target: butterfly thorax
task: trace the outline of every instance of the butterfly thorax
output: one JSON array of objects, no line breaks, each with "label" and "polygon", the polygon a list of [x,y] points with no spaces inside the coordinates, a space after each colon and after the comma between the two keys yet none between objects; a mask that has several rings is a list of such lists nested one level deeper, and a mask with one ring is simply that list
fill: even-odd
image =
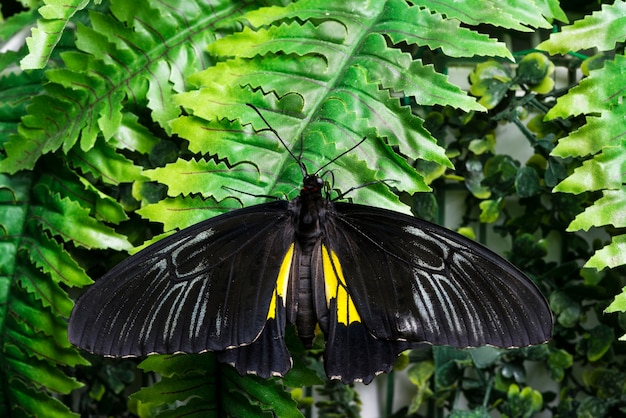
[{"label": "butterfly thorax", "polygon": [[311,175],[304,178],[303,187],[299,196],[290,203],[291,211],[294,217],[297,243],[300,250],[300,256],[298,260],[297,276],[291,278],[298,281],[294,288],[298,289],[297,306],[287,308],[291,315],[290,321],[295,322],[298,334],[305,346],[311,347],[314,336],[317,321],[313,303],[313,285],[311,267],[314,250],[322,235],[323,227],[328,201],[322,197],[323,181],[317,176]]},{"label": "butterfly thorax", "polygon": [[316,241],[321,234],[321,223],[323,223],[327,201],[322,197],[321,190],[324,182],[318,176],[305,176],[303,184],[304,184],[299,197],[294,200],[293,214],[298,216],[294,220],[296,223],[295,227],[297,236],[301,244],[308,244]]}]

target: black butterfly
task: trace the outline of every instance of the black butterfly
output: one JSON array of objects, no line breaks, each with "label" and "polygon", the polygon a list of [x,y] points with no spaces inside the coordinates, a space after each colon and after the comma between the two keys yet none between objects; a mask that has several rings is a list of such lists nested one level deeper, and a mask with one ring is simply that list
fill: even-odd
[{"label": "black butterfly", "polygon": [[279,200],[238,210],[212,218],[171,235],[122,262],[98,280],[77,302],[69,321],[69,338],[72,343],[94,353],[112,356],[137,356],[160,353],[216,351],[220,361],[233,364],[241,374],[254,373],[263,377],[284,375],[291,368],[291,358],[284,341],[286,323],[295,324],[299,337],[309,347],[318,324],[326,339],[324,360],[327,377],[345,382],[362,381],[368,384],[376,375],[390,370],[399,353],[420,342],[461,347],[481,346],[516,347],[542,343],[551,337],[553,321],[547,302],[532,281],[507,261],[473,241],[441,227],[410,216],[375,207],[330,201],[323,196],[323,180],[316,174],[305,176],[300,196],[290,201]]}]

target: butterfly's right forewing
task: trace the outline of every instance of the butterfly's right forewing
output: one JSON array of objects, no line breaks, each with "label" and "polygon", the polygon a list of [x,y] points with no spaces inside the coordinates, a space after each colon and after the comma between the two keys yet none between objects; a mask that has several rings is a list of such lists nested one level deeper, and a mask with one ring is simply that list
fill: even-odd
[{"label": "butterfly's right forewing", "polygon": [[269,317],[278,315],[268,312],[277,283],[277,277],[289,247],[293,243],[294,235],[292,224],[285,201],[277,201],[240,210],[208,220],[181,231],[160,241],[121,263],[97,281],[77,302],[69,323],[69,338],[72,343],[91,352],[113,356],[136,356],[152,353],[195,352],[222,350],[250,344],[261,334]]}]

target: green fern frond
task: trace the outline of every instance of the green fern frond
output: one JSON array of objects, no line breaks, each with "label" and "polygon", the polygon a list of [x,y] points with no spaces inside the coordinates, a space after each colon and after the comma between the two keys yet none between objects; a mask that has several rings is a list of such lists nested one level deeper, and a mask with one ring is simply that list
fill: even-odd
[{"label": "green fern frond", "polygon": [[551,20],[555,18],[564,21],[568,19],[558,6],[558,2],[551,0],[538,0],[524,1],[516,0],[503,2],[496,0],[464,0],[452,2],[425,0],[417,0],[415,4],[459,20],[464,23],[474,26],[485,23],[500,27],[529,32],[535,30],[532,28],[550,28],[551,26],[547,19]]},{"label": "green fern frond", "polygon": [[[451,105],[469,111],[483,108],[430,66],[391,46],[401,42],[415,43],[423,47],[439,48],[453,38],[462,40],[456,44],[458,55],[472,55],[478,52],[506,56],[509,52],[500,44],[448,20],[444,25],[440,16],[394,0],[357,6],[349,2],[302,1],[285,6],[259,9],[236,19],[244,24],[243,30],[210,44],[209,51],[223,62],[189,78],[198,89],[176,95],[176,101],[193,116],[184,116],[172,122],[173,131],[188,140],[190,150],[200,154],[215,155],[238,167],[247,167],[248,178],[236,175],[232,182],[215,182],[247,193],[236,196],[246,204],[253,202],[251,195],[292,196],[298,190],[301,174],[293,157],[247,104],[258,107],[271,126],[278,131],[293,155],[300,155],[310,173],[332,161],[333,185],[337,191],[352,190],[348,196],[355,201],[407,211],[393,192],[380,184],[364,189],[355,187],[375,180],[384,181],[398,190],[412,192],[428,190],[425,180],[409,165],[415,160],[425,160],[451,167],[443,151],[423,126],[423,121],[401,104],[393,92],[402,92],[421,105]],[[202,181],[216,168],[188,169],[190,164],[197,168],[198,162],[178,162],[149,173],[150,179],[167,182],[171,197],[209,190],[217,201],[235,194],[218,190]],[[182,189],[172,180],[189,176]],[[335,157],[352,148],[350,154],[333,161]],[[425,36],[423,27],[437,28]],[[399,157],[391,148],[397,149],[404,158]]]},{"label": "green fern frond", "polygon": [[[589,76],[557,101],[557,105],[547,114],[548,118],[566,117],[565,111],[569,115],[587,114],[587,123],[577,131],[562,139],[553,151],[553,155],[564,157],[575,156],[588,158],[570,176],[557,185],[555,191],[575,193],[592,190],[602,191],[603,197],[597,200],[583,212],[579,214],[569,226],[568,231],[610,225],[618,231],[626,227],[623,207],[626,200],[626,140],[626,108],[624,104],[625,94],[623,88],[623,69],[626,64],[626,56],[618,54],[611,60],[607,60],[602,68],[590,71]],[[571,50],[593,47],[603,50],[613,49],[616,43],[626,39],[624,14],[626,3],[620,0],[612,5],[603,5],[601,10],[552,35],[550,39],[538,45],[552,53],[564,53]],[[618,233],[613,235],[610,243],[595,253],[584,266],[600,270],[626,265],[626,235]],[[614,304],[609,312],[622,309]],[[625,291],[615,299],[624,297]]]},{"label": "green fern frond", "polygon": [[60,40],[66,27],[76,13],[85,8],[91,0],[75,0],[51,1],[49,0],[38,10],[43,19],[37,20],[37,26],[32,29],[32,35],[26,40],[31,53],[22,59],[21,63],[22,69],[40,69],[45,67],[55,47]]},{"label": "green fern frond", "polygon": [[[189,415],[195,415],[219,417],[226,416],[240,417],[251,416],[262,416],[265,411],[279,417],[297,417],[302,416],[290,394],[278,379],[263,379],[253,376],[242,379],[234,369],[218,364],[212,353],[180,356],[150,356],[138,366],[145,371],[158,371],[163,380],[148,388],[144,388],[131,397],[137,402],[137,413],[141,416],[156,416],[163,417]],[[182,406],[180,401],[185,401]],[[219,401],[215,401],[216,396]]]},{"label": "green fern frond", "polygon": [[[0,163],[0,171],[13,173],[19,170],[32,168],[40,156],[61,149],[67,153],[78,141],[83,152],[91,149],[100,135],[107,141],[116,133],[126,113],[134,106],[148,106],[152,120],[168,133],[169,129],[168,121],[179,114],[179,109],[170,98],[175,92],[185,90],[186,76],[203,68],[202,52],[215,37],[212,27],[215,22],[238,12],[246,4],[223,2],[216,4],[160,8],[146,0],[134,2],[111,2],[112,15],[89,11],[89,27],[78,22],[76,32],[76,45],[81,51],[69,51],[61,54],[65,67],[46,71],[46,76],[50,80],[45,93],[33,99],[15,137],[4,146],[8,157]],[[41,45],[32,45],[37,55],[46,56],[49,52],[40,50]]]},{"label": "green fern frond", "polygon": [[[2,205],[0,209],[0,222],[3,232],[1,243],[2,265],[2,319],[1,323],[3,379],[0,383],[7,397],[5,406],[10,405],[28,416],[70,416],[70,410],[50,393],[67,394],[82,385],[61,371],[61,366],[73,367],[88,364],[68,342],[66,318],[70,315],[73,304],[63,287],[83,286],[92,282],[61,242],[67,240],[101,248],[107,242],[128,249],[128,242],[110,229],[101,225],[88,215],[89,209],[78,210],[79,201],[71,200],[65,188],[65,195],[50,190],[49,185],[59,182],[41,181],[29,173],[13,176],[3,175],[1,179]],[[93,243],[89,237],[96,238]]]},{"label": "green fern frond", "polygon": [[[599,190],[603,192],[604,197],[578,216],[569,227],[569,230],[586,229],[595,226],[612,225],[616,228],[626,227],[626,219],[620,215],[623,211],[614,211],[614,205],[606,202],[621,201],[626,195],[626,151],[626,142],[623,138],[626,134],[626,107],[623,102],[625,96],[619,80],[623,78],[623,69],[626,64],[626,55],[616,55],[613,60],[605,62],[604,67],[590,72],[590,76],[581,81],[579,85],[557,101],[557,105],[546,115],[550,118],[564,116],[566,111],[570,114],[587,114],[587,124],[560,141],[551,154],[565,158],[572,156],[589,158],[567,178],[555,187],[555,191],[574,193]],[[596,254],[585,266],[601,268],[626,264],[626,258],[615,255],[623,253],[623,236],[617,235],[612,243]]]},{"label": "green fern frond", "polygon": [[601,51],[609,51],[614,49],[617,43],[626,41],[626,2],[622,1],[617,1],[612,4],[603,4],[601,10],[595,12],[576,22],[572,25],[564,27],[562,31],[551,35],[549,39],[539,44],[536,48],[545,50],[553,54],[565,54],[571,51],[578,51],[591,48],[596,48]]}]

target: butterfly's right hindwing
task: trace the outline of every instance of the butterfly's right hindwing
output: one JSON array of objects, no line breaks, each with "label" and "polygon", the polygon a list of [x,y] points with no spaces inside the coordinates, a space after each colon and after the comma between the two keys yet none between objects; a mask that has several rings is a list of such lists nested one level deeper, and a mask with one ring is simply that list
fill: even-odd
[{"label": "butterfly's right hindwing", "polygon": [[[289,248],[294,239],[294,228],[285,201],[277,201],[244,209],[207,220],[166,238],[121,263],[97,281],[77,302],[69,323],[69,338],[72,343],[94,353],[115,356],[133,356],[157,353],[217,351],[251,344],[259,337],[269,319],[281,321],[277,326],[284,329],[284,298],[275,299],[279,272]],[[274,304],[280,304],[274,312],[268,312],[274,295]]]}]

